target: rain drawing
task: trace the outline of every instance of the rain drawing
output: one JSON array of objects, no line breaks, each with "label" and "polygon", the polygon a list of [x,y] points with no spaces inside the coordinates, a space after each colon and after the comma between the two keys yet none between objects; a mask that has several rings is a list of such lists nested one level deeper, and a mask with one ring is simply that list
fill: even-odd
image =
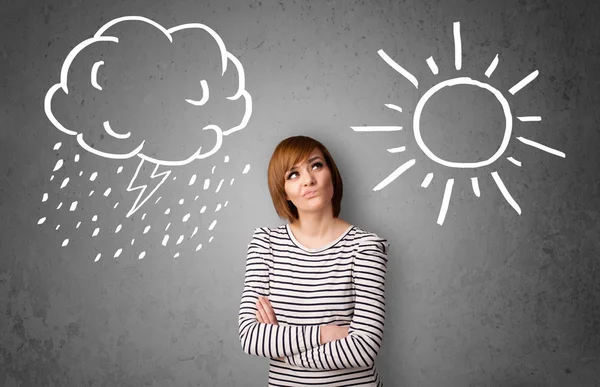
[{"label": "rain drawing", "polygon": [[[423,153],[431,160],[443,166],[451,168],[476,168],[490,165],[502,157],[507,149],[511,138],[515,138],[523,144],[551,154],[564,158],[565,154],[558,150],[551,148],[532,139],[521,136],[512,137],[513,127],[513,114],[510,106],[503,92],[484,82],[478,81],[468,77],[457,77],[444,80],[436,84],[424,93],[417,103],[413,118],[413,131],[416,142]],[[434,94],[442,89],[452,87],[458,85],[466,85],[485,90],[492,94],[500,104],[504,121],[504,131],[501,142],[493,155],[487,159],[477,162],[454,162],[443,159],[434,153],[423,140],[421,132],[421,117],[424,107]],[[420,84],[417,78],[388,55],[384,50],[380,49],[377,53],[385,62],[418,89]],[[401,165],[372,189],[378,191],[384,188],[417,163],[415,159],[410,159]],[[462,47],[459,22],[454,22],[453,27],[454,49],[454,66],[457,71],[462,69]],[[437,222],[439,226],[443,224],[448,208],[454,182],[454,178],[449,178],[446,182]],[[521,209],[504,184],[498,172],[494,171],[491,175],[496,185],[505,199],[520,216]],[[507,91],[512,96],[535,80],[539,73],[537,69],[524,77]],[[362,132],[402,131],[402,126],[352,126],[353,131]],[[497,54],[484,73],[487,78],[491,77],[499,62]],[[439,69],[433,58],[429,57],[425,62],[433,75],[438,75]],[[476,196],[480,196],[479,178],[475,176],[471,178],[472,191]],[[516,116],[520,122],[539,122],[542,118],[538,116]],[[421,187],[427,188],[434,177],[430,171],[424,178]],[[387,149],[388,153],[396,153],[406,151],[405,145]],[[390,103],[384,106],[402,114],[402,107]],[[521,162],[508,155],[507,160],[517,166],[521,166]]]},{"label": "rain drawing", "polygon": [[[168,189],[177,178],[177,169],[195,162],[206,164],[209,158],[212,165],[226,137],[246,127],[252,113],[252,98],[245,88],[245,74],[241,63],[226,47],[220,36],[212,29],[200,23],[184,24],[167,29],[152,20],[137,16],[125,16],[107,22],[91,38],[83,40],[67,54],[60,70],[59,81],[47,90],[44,101],[45,114],[56,129],[76,139],[77,152],[84,152],[119,164],[116,174],[129,177],[127,187],[102,187],[90,190],[82,199],[96,195],[119,197],[131,196],[133,204],[121,205],[116,201],[112,206],[114,211],[121,211],[126,219],[137,213],[136,221],[145,221],[147,208],[160,206],[161,192]],[[191,199],[180,198],[179,205],[198,200],[202,193],[210,191],[218,194],[224,185],[233,185],[234,177],[214,176],[216,164],[209,175],[182,177],[200,194]],[[169,223],[164,229],[161,245],[179,244],[200,232],[197,226],[188,236]],[[79,121],[71,106],[87,108],[93,119]],[[94,183],[103,171],[82,171],[78,175]],[[79,202],[63,203],[58,197],[56,211],[66,205],[72,213],[82,206]],[[228,205],[225,200],[209,210],[204,205],[197,215],[217,212]],[[67,162],[64,156],[53,167],[53,173],[63,172]],[[62,190],[77,176],[65,176],[56,182]],[[180,219],[182,224],[195,219],[189,212]],[[95,237],[104,231],[98,225],[89,237]],[[216,227],[217,219],[213,219],[206,230],[211,231]],[[109,232],[117,234],[123,228],[120,223]],[[218,160],[229,163],[229,155],[218,156]],[[86,222],[98,223],[98,213]],[[123,252],[121,248],[110,254],[116,258]],[[49,193],[43,193],[42,202],[49,201]],[[59,151],[63,142],[58,142],[52,150]],[[75,164],[81,159],[79,153],[72,159]],[[247,163],[241,174],[246,174],[250,167]],[[152,227],[146,224],[143,233],[147,233]],[[162,209],[166,217],[172,208]],[[42,217],[37,224],[43,224],[48,217]],[[147,254],[144,250],[137,258],[142,259]],[[67,237],[61,245],[66,246],[70,243]],[[134,168],[128,160],[137,160]],[[145,50],[144,43],[151,49]]]}]

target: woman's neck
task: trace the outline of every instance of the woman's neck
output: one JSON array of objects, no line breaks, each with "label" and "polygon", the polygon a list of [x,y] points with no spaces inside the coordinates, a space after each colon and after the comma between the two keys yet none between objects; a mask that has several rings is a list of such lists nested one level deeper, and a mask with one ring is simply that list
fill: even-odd
[{"label": "woman's neck", "polygon": [[317,216],[313,217],[309,216],[304,216],[296,220],[289,225],[295,233],[303,236],[306,238],[317,240],[324,239],[330,239],[335,234],[337,227],[338,219],[331,216],[327,217],[323,216]]}]

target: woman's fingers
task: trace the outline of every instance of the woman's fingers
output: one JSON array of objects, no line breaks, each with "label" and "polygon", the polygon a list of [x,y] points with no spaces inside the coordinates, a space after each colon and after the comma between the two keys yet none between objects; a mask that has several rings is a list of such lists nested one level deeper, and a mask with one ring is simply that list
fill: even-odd
[{"label": "woman's fingers", "polygon": [[274,325],[277,325],[278,323],[273,309],[268,298],[267,297],[263,297],[263,305],[264,309],[266,312],[270,323]]},{"label": "woman's fingers", "polygon": [[257,314],[261,317],[257,319],[260,321],[258,322],[265,323],[271,323],[263,301],[262,302],[262,297],[259,297],[259,298],[256,304],[257,308]]},{"label": "woman's fingers", "polygon": [[256,307],[257,305],[257,315],[258,315],[257,319],[262,323],[269,323],[269,321],[265,311],[262,309],[264,309],[259,299],[257,302]]},{"label": "woman's fingers", "polygon": [[347,327],[343,327],[335,325],[322,325],[320,331],[320,336],[319,340],[320,344],[324,344],[333,341],[342,339],[348,336],[349,328]]},{"label": "woman's fingers", "polygon": [[260,313],[264,323],[269,323],[275,325],[279,325],[277,320],[273,309],[267,297],[259,297],[257,303],[256,302],[257,308],[257,313]]},{"label": "woman's fingers", "polygon": [[260,312],[257,307],[256,316],[256,320],[257,318],[258,322],[263,323],[265,322]]},{"label": "woman's fingers", "polygon": [[273,323],[273,324],[278,325],[278,322],[277,317],[271,304],[269,299],[267,297],[267,302],[269,303],[269,307],[272,313]]},{"label": "woman's fingers", "polygon": [[263,312],[265,316],[266,322],[270,324],[274,324],[272,316],[272,309],[265,297],[260,297],[260,301],[262,309],[262,313]]}]

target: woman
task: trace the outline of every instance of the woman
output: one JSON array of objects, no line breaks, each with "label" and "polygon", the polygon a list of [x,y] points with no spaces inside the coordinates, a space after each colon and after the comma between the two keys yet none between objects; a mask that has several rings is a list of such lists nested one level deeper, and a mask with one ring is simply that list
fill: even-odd
[{"label": "woman", "polygon": [[388,245],[387,240],[339,218],[343,188],[340,174],[329,152],[320,142],[303,135],[285,139],[277,145],[268,167],[268,183],[271,196],[278,215],[290,223],[272,228],[257,228],[248,247],[244,287],[239,308],[239,336],[244,353],[270,358],[269,386],[384,386],[374,364],[382,341],[385,315],[384,293]]}]

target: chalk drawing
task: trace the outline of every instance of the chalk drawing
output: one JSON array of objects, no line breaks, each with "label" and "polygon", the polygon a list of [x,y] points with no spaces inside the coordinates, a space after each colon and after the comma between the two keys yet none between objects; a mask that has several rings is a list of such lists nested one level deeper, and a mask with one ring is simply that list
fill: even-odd
[{"label": "chalk drawing", "polygon": [[[47,117],[54,127],[66,135],[74,136],[79,146],[90,153],[106,159],[123,160],[137,157],[139,161],[126,188],[127,192],[133,192],[138,195],[125,216],[129,218],[145,204],[167,180],[174,168],[213,156],[220,150],[226,137],[246,127],[252,114],[252,98],[247,90],[244,70],[240,61],[227,50],[221,37],[211,28],[201,23],[189,23],[176,26],[167,29],[154,21],[140,16],[126,16],[114,19],[106,23],[90,38],[84,40],[75,46],[67,55],[60,70],[59,82],[50,87],[44,98],[44,110]],[[112,27],[120,23],[143,22],[157,29],[172,44],[177,40],[180,32],[198,32],[211,37],[218,47],[221,77],[228,71],[235,73],[237,84],[235,90],[226,99],[230,101],[240,100],[245,108],[235,126],[224,128],[212,123],[198,129],[213,132],[216,141],[210,146],[197,146],[193,152],[174,159],[167,159],[145,152],[146,137],[139,133],[134,137],[132,131],[128,129],[117,128],[106,119],[97,130],[117,140],[135,141],[132,146],[125,151],[100,150],[95,148],[83,132],[77,128],[67,127],[65,123],[58,120],[53,109],[53,98],[60,92],[67,96],[72,82],[69,78],[71,66],[78,55],[85,49],[97,43],[108,44],[119,44],[119,36],[114,36]],[[201,110],[213,95],[209,91],[210,86],[206,79],[190,79],[190,82],[199,82],[202,92],[198,99],[181,97],[183,101]],[[96,90],[104,93],[106,84],[98,79],[104,65],[110,64],[109,59],[95,60],[89,71],[89,84]],[[149,163],[153,166],[148,176],[143,177],[144,163]],[[54,167],[53,172],[60,170],[65,163],[61,158]],[[103,191],[106,198],[116,190],[114,186]],[[93,172],[88,180],[94,182],[98,176],[98,172]],[[208,190],[211,179],[204,179],[204,190]],[[219,193],[224,179],[219,180],[215,193]],[[68,177],[63,180],[60,188],[63,188],[70,182]],[[95,227],[92,238],[100,234],[100,227]],[[215,218],[207,229],[213,230],[217,222]],[[43,193],[42,202],[48,201],[48,193]],[[47,221],[47,217],[42,217],[37,224],[42,224]],[[112,255],[116,258],[122,253],[121,248]],[[165,235],[161,244],[166,245],[169,236]],[[242,173],[246,174],[250,167],[247,163]],[[177,117],[165,117],[167,122],[175,120]],[[196,179],[195,174],[188,184],[193,185]],[[53,147],[55,151],[61,148],[60,142]],[[145,225],[144,234],[150,230],[150,225]],[[147,255],[143,251],[138,257],[142,259]],[[75,201],[71,206],[71,211],[78,205]],[[64,239],[63,246],[68,245],[68,239]],[[121,173],[124,167],[120,166],[117,173]],[[102,254],[98,253],[95,260],[99,260]],[[176,244],[183,242],[180,236]],[[225,156],[225,162],[229,161],[229,156]],[[120,232],[120,224],[115,232]],[[201,51],[198,55],[207,55]],[[77,154],[75,162],[80,160]],[[117,208],[118,202],[112,208]],[[189,215],[183,221],[188,221]],[[98,220],[95,215],[93,221]],[[93,194],[93,189],[88,196]]]},{"label": "chalk drawing", "polygon": [[[503,156],[511,139],[513,128],[513,115],[508,101],[502,92],[489,84],[467,77],[456,77],[456,78],[444,80],[434,85],[421,96],[415,108],[415,112],[413,116],[413,131],[415,140],[422,152],[431,160],[443,166],[450,168],[476,168],[490,165]],[[501,105],[505,121],[504,133],[500,145],[496,151],[489,159],[478,162],[453,162],[440,158],[431,151],[422,138],[420,125],[422,112],[428,100],[437,92],[445,88],[452,87],[458,85],[466,85],[486,90],[496,98]],[[384,50],[380,49],[377,53],[386,63],[418,89],[420,84],[417,78],[388,55]],[[454,66],[457,71],[462,70],[462,45],[460,29],[460,22],[453,22],[454,50]],[[405,172],[416,164],[416,160],[412,159],[405,162],[374,187],[373,191],[378,191],[384,188]],[[454,184],[454,179],[450,178],[446,182],[444,193],[437,221],[438,225],[443,225],[447,213]],[[521,209],[507,189],[496,170],[491,175],[498,188],[506,200],[520,216]],[[369,125],[365,126],[350,126],[355,132],[382,132],[399,131],[403,127],[392,125],[388,126]],[[560,157],[566,157],[564,153],[524,137],[514,137],[522,143]],[[539,74],[539,70],[535,70],[518,82],[507,91],[513,95],[534,81]],[[485,72],[487,78],[491,77],[499,62],[497,54]],[[426,59],[426,63],[433,74],[438,75],[439,69],[432,56]],[[543,118],[539,116],[516,116],[520,122],[539,122]],[[474,194],[479,198],[480,194],[479,183],[477,177],[471,177],[471,183]],[[428,173],[420,186],[427,189],[433,178],[433,173]],[[397,153],[405,151],[405,146],[386,149],[390,153]],[[398,112],[402,113],[402,108],[390,103],[385,106]],[[520,167],[522,163],[510,156],[505,158],[513,164]]]}]

